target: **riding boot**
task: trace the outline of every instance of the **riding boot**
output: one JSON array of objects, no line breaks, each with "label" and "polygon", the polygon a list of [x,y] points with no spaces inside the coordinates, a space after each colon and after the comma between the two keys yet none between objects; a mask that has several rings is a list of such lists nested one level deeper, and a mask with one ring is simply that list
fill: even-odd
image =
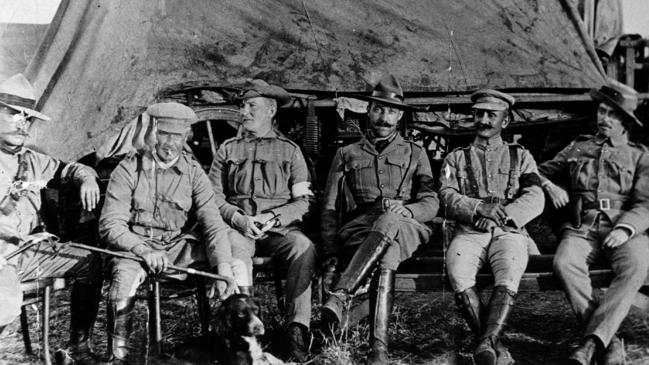
[{"label": "riding boot", "polygon": [[55,352],[55,360],[58,365],[69,364],[76,364],[81,365],[94,364],[98,361],[92,353],[89,344],[91,331],[97,316],[98,308],[101,297],[101,282],[94,284],[89,284],[76,281],[73,285],[71,293],[70,316],[70,340],[68,349],[60,349]]},{"label": "riding boot", "polygon": [[252,297],[254,296],[254,287],[252,286],[238,286],[239,293],[242,294]]},{"label": "riding boot", "polygon": [[395,271],[381,268],[376,272],[370,286],[370,305],[372,325],[370,327],[370,345],[371,351],[368,360],[368,365],[388,365],[388,349],[389,337],[388,333],[389,321],[392,309],[394,288]]},{"label": "riding boot", "polygon": [[132,331],[133,321],[133,313],[135,297],[124,298],[113,302],[109,300],[107,312],[108,344],[109,357],[113,363],[126,363],[126,358],[128,354],[128,341]]},{"label": "riding boot", "polygon": [[482,322],[484,318],[484,307],[477,291],[475,287],[471,287],[461,292],[455,294],[456,305],[457,305],[462,315],[466,321],[469,327],[477,338],[481,335],[481,331],[483,326]]},{"label": "riding boot", "polygon": [[474,358],[476,365],[494,365],[504,363],[514,363],[505,347],[499,343],[499,339],[513,306],[516,293],[511,291],[504,286],[496,286],[493,291],[489,306],[484,328],[479,340],[479,343],[474,352]]},{"label": "riding boot", "polygon": [[322,319],[325,324],[336,325],[341,322],[344,305],[351,295],[363,284],[385,252],[392,241],[381,232],[371,231],[359,246],[346,269],[344,271],[322,310]]}]

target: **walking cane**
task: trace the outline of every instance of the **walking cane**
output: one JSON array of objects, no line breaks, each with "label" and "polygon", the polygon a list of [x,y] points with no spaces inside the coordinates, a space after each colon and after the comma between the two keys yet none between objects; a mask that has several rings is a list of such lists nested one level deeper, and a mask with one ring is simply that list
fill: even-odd
[{"label": "walking cane", "polygon": [[5,256],[5,259],[8,261],[22,253],[26,251],[35,245],[44,241],[49,240],[53,240],[58,242],[59,238],[52,234],[39,234],[34,235],[25,243],[18,249]]},{"label": "walking cane", "polygon": [[[170,265],[166,268],[176,271],[208,278],[221,281],[225,281],[227,286],[226,291],[228,293],[235,293],[236,284],[232,278],[212,273],[191,268],[181,267],[173,265]],[[126,253],[107,250],[83,244],[70,242],[66,244],[72,247],[83,249],[99,253],[132,260],[143,263],[146,262],[142,258]]]}]

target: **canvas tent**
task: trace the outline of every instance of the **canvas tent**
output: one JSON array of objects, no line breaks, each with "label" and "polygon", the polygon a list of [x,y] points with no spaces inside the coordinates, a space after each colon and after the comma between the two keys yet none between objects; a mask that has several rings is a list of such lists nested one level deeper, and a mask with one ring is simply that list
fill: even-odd
[{"label": "canvas tent", "polygon": [[383,72],[393,72],[402,82],[404,89],[413,95],[437,95],[448,92],[467,92],[483,86],[516,89],[584,89],[601,85],[603,72],[577,14],[567,0],[377,0],[261,0],[64,0],[26,72],[42,95],[39,105],[54,121],[40,125],[34,133],[35,142],[45,151],[65,159],[76,159],[92,151],[152,102],[156,93],[169,85],[191,80],[208,79],[224,85],[239,82],[249,77],[262,78],[295,91],[341,93],[362,91]]}]

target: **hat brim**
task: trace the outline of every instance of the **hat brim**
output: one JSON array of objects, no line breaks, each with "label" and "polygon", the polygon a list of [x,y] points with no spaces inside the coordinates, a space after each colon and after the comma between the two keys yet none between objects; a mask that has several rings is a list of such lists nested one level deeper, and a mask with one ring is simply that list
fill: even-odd
[{"label": "hat brim", "polygon": [[508,106],[502,105],[503,104],[491,103],[478,103],[473,105],[472,104],[472,109],[492,110],[493,111],[503,111],[508,109]]},{"label": "hat brim", "polygon": [[366,101],[377,101],[397,108],[403,110],[420,111],[424,109],[417,106],[406,104],[398,100],[384,98],[368,95],[356,94],[351,97],[358,99]]},{"label": "hat brim", "polygon": [[632,113],[630,113],[619,105],[615,100],[611,98],[607,95],[601,92],[597,89],[590,89],[590,95],[595,101],[604,102],[611,106],[624,117],[626,121],[631,123],[638,127],[643,127],[643,123],[638,120]]},{"label": "hat brim", "polygon": [[49,121],[52,119],[47,116],[43,114],[32,109],[7,103],[0,101],[0,105],[2,105],[18,111],[24,112],[27,116],[32,117],[43,120],[44,121]]}]

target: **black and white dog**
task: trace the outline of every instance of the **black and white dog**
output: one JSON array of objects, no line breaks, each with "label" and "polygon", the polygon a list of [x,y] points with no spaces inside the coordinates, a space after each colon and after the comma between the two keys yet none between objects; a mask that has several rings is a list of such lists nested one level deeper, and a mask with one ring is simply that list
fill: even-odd
[{"label": "black and white dog", "polygon": [[198,343],[189,343],[177,348],[175,352],[175,357],[184,361],[188,364],[212,364],[216,362],[221,365],[282,365],[287,364],[271,354],[264,352],[256,337],[263,335],[265,330],[259,315],[259,307],[255,301],[247,295],[235,294],[226,299],[218,310],[214,321],[215,331],[208,339],[204,339]]}]

